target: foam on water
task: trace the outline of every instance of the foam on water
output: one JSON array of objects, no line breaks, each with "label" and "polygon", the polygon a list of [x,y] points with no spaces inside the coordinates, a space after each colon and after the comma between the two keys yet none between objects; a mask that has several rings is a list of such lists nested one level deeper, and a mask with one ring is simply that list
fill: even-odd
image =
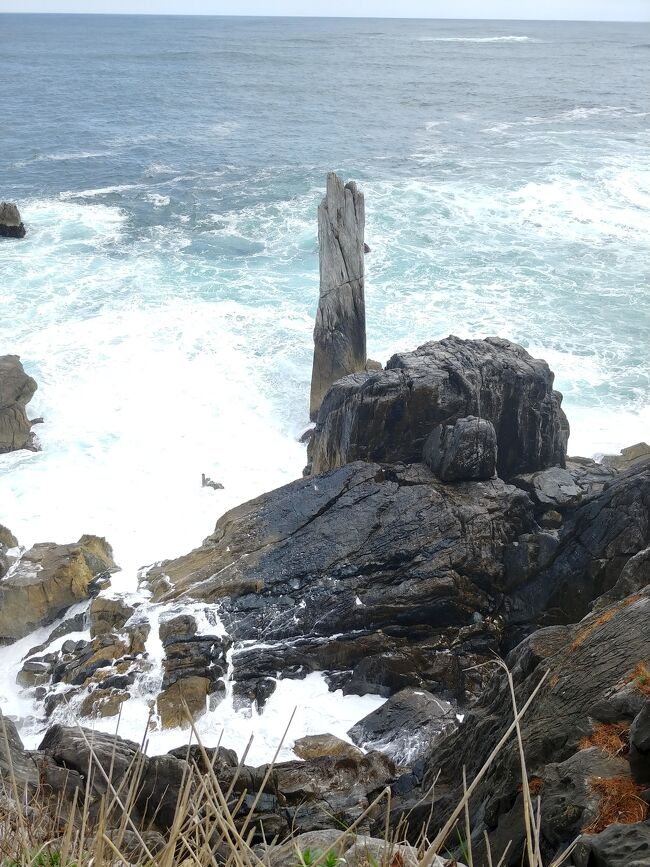
[{"label": "foam on water", "polygon": [[[9,122],[1,158],[6,195],[18,199],[29,232],[24,242],[0,244],[0,352],[17,352],[40,385],[29,412],[46,420],[37,430],[44,451],[0,456],[0,517],[25,545],[44,540],[68,542],[85,532],[106,535],[123,570],[112,578],[115,590],[136,593],[138,567],[199,545],[225,509],[299,476],[306,457],[296,438],[306,424],[313,323],[318,287],[316,209],[329,168],[356,179],[366,192],[368,349],[378,359],[449,334],[510,337],[549,362],[571,423],[570,452],[594,456],[649,437],[650,333],[647,263],[650,253],[650,173],[647,167],[647,107],[636,34],[623,25],[525,24],[458,22],[410,22],[218,19],[133,19],[127,29],[85,16],[54,30],[51,17],[9,17],[0,33],[0,46],[9,60],[5,104]],[[295,737],[313,724],[320,730],[365,712],[366,702],[328,693],[319,674],[280,684],[264,715],[245,722],[228,701],[200,722],[213,738],[220,726],[259,734],[260,758],[268,758],[295,702],[304,707],[294,723]],[[13,686],[21,655],[48,635],[49,629],[2,650],[2,705],[24,720],[36,713],[32,701]],[[153,629],[148,648],[155,665],[125,710],[125,734],[139,740],[160,679],[162,652]],[[29,94],[9,80],[35,44],[43,44]],[[118,102],[111,101],[102,64],[110,56],[121,73]],[[153,733],[155,744],[183,743],[185,733]],[[66,105],[41,97],[55,78]],[[67,59],[72,49],[84,65],[83,87]],[[23,728],[34,745],[45,722],[33,719]],[[200,488],[201,472],[226,485],[222,491]]]}]

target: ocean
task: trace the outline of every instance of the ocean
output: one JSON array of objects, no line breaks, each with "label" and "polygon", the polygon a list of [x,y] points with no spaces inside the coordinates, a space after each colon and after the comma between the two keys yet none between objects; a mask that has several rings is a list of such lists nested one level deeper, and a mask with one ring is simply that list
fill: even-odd
[{"label": "ocean", "polygon": [[[46,419],[37,429],[43,451],[0,456],[0,518],[26,546],[38,541],[73,541],[85,532],[107,536],[123,569],[113,580],[119,590],[136,591],[136,569],[199,545],[225,509],[299,476],[306,458],[297,438],[307,425],[313,324],[318,294],[317,208],[330,169],[358,182],[366,195],[368,355],[378,360],[448,334],[510,337],[550,363],[572,425],[569,453],[592,456],[650,437],[650,168],[648,157],[650,102],[650,27],[646,24],[186,17],[0,15],[0,52],[3,62],[0,198],[18,202],[29,233],[24,241],[0,243],[0,354],[17,353],[40,385],[29,411]],[[13,684],[19,651],[3,650],[2,705],[27,719],[31,708]],[[358,712],[352,696],[326,702],[318,677],[311,676],[301,700],[331,706],[339,720]],[[202,472],[225,485],[220,492],[201,487]],[[24,731],[40,731],[33,718]]]}]

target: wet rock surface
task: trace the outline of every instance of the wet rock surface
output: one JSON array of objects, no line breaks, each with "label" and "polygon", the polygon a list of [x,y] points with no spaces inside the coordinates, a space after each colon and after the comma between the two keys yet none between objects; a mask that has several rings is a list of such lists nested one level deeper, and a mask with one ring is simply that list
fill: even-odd
[{"label": "wet rock surface", "polygon": [[6,643],[24,636],[35,629],[52,622],[74,603],[88,598],[107,582],[111,572],[116,569],[111,549],[106,540],[93,536],[82,536],[79,542],[67,545],[59,545],[47,543],[37,544],[24,554],[0,583],[0,643]]},{"label": "wet rock surface", "polygon": [[0,238],[23,238],[26,234],[26,230],[21,218],[18,207],[15,203],[5,202],[0,202]]},{"label": "wet rock surface", "polygon": [[364,240],[365,214],[364,197],[354,182],[344,184],[334,172],[327,176],[327,190],[318,210],[318,230],[320,257],[320,293],[314,333],[314,352],[310,400],[310,418],[315,418],[327,391],[335,381],[351,373],[364,370],[366,365],[366,337],[364,283]]},{"label": "wet rock surface", "polygon": [[438,425],[425,442],[423,452],[424,461],[441,481],[458,481],[489,480],[495,476],[497,459],[497,439],[494,427],[490,421],[471,416],[459,419],[452,425]]},{"label": "wet rock surface", "polygon": [[407,688],[392,696],[387,702],[354,725],[347,733],[360,748],[377,750],[388,755],[399,765],[410,767],[423,758],[440,738],[457,727],[456,707],[429,692]]},{"label": "wet rock surface", "polygon": [[26,373],[18,355],[0,355],[0,454],[23,449],[35,451],[37,447],[32,431],[32,423],[27,415],[26,408],[37,389],[37,382]]},{"label": "wet rock surface", "polygon": [[561,408],[561,395],[553,389],[553,375],[544,361],[533,359],[521,346],[502,339],[466,340],[451,336],[442,341],[427,343],[412,352],[397,354],[388,361],[385,370],[347,376],[334,384],[325,396],[317,417],[315,433],[309,449],[312,472],[317,474],[357,460],[395,463],[420,461],[426,439],[436,425],[449,425],[463,417],[476,416],[492,423],[496,432],[498,449],[497,472],[503,478],[555,466],[564,466],[568,434],[568,422]]},{"label": "wet rock surface", "polygon": [[[614,821],[603,808],[608,790],[628,792],[638,814],[637,822],[648,812],[640,797],[641,788],[631,768],[625,736],[640,704],[629,699],[632,692],[645,704],[645,666],[650,654],[650,585],[640,592],[589,616],[575,626],[550,627],[534,633],[513,651],[508,660],[513,673],[519,708],[544,676],[534,707],[522,722],[522,736],[525,743],[529,781],[542,800],[542,855],[549,861],[586,828],[595,826],[600,832]],[[462,793],[462,767],[466,766],[469,778],[474,776],[513,717],[508,685],[502,672],[496,672],[486,693],[469,713],[460,730],[433,747],[427,759],[424,787],[437,778],[433,821],[435,825]],[[475,857],[481,857],[481,836],[486,830],[491,840],[493,856],[500,858],[508,840],[514,841],[505,865],[519,864],[524,836],[522,795],[517,770],[519,760],[515,741],[511,741],[498,757],[477,789],[473,810],[476,839]],[[615,730],[603,728],[598,716],[616,722]],[[611,745],[612,730],[619,733],[620,741]],[[602,863],[622,866],[627,861],[613,860]],[[626,802],[618,797],[621,816]],[[399,807],[404,808],[412,792]]]}]

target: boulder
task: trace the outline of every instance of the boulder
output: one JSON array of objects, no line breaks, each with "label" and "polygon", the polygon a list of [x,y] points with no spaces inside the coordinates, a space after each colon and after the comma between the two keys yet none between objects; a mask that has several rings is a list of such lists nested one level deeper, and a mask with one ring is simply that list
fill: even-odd
[{"label": "boulder", "polygon": [[90,634],[92,638],[112,632],[116,630],[121,630],[135,611],[135,607],[128,604],[121,598],[112,598],[104,596],[98,596],[91,601],[89,612]]},{"label": "boulder", "polygon": [[14,355],[0,356],[0,454],[22,449],[37,450],[32,431],[32,422],[27,418],[26,407],[37,389],[37,382],[25,372],[18,356]]},{"label": "boulder", "polygon": [[0,583],[0,642],[8,643],[24,636],[30,632],[55,620],[71,605],[89,597],[95,592],[99,582],[103,582],[111,572],[117,568],[113,560],[112,551],[105,539],[84,534],[77,543],[62,545],[47,543],[37,544],[24,554],[12,570],[11,574]]},{"label": "boulder", "polygon": [[349,374],[364,370],[366,365],[366,338],[364,284],[364,235],[365,217],[364,198],[354,182],[344,184],[334,172],[327,176],[326,194],[318,209],[318,230],[320,254],[320,294],[314,334],[314,352],[310,401],[310,418],[315,418],[325,394],[333,382]]},{"label": "boulder", "polygon": [[363,753],[357,747],[331,734],[322,735],[308,735],[298,739],[294,743],[292,750],[298,758],[307,760],[327,756],[359,758]]},{"label": "boulder", "polygon": [[449,425],[461,418],[477,416],[492,423],[496,432],[498,449],[497,472],[503,479],[553,466],[564,466],[569,427],[561,406],[562,395],[552,389],[554,377],[546,362],[532,358],[522,347],[503,339],[465,340],[452,336],[443,340],[425,344],[414,351],[393,356],[383,371],[356,373],[334,383],[324,398],[316,420],[316,428],[309,450],[312,473],[316,474],[359,460],[394,463],[421,461],[424,443],[436,425]]},{"label": "boulder", "polygon": [[619,469],[626,469],[634,465],[650,461],[650,446],[645,442],[640,442],[631,446],[622,449],[619,455],[605,455],[602,460],[603,466]]},{"label": "boulder", "polygon": [[410,766],[423,757],[442,736],[457,727],[456,710],[455,706],[423,690],[404,689],[391,697],[380,707],[362,719],[349,730],[348,735],[359,746],[369,750],[377,750],[389,756],[399,765]]},{"label": "boulder", "polygon": [[188,712],[194,720],[207,711],[207,698],[211,695],[213,704],[225,694],[225,677],[228,665],[226,655],[231,643],[229,639],[214,635],[197,635],[197,624],[193,615],[181,614],[162,621],[159,627],[159,634],[165,653],[161,691],[157,699],[157,707],[163,728],[188,727],[191,723]]},{"label": "boulder", "polygon": [[21,238],[25,237],[26,231],[16,204],[9,202],[0,202],[0,237]]},{"label": "boulder", "polygon": [[559,467],[554,467],[532,474],[522,475],[512,479],[512,483],[527,490],[537,504],[547,509],[561,510],[579,504],[582,499],[583,493],[569,468],[565,469]]},{"label": "boulder", "polygon": [[614,823],[599,834],[584,835],[580,837],[572,854],[572,861],[575,867],[646,867],[650,862],[650,827],[649,823],[621,824]]},{"label": "boulder", "polygon": [[489,480],[495,476],[497,459],[497,442],[495,429],[490,421],[471,416],[456,420],[452,425],[437,425],[425,442],[423,450],[423,460],[442,481],[449,482],[458,481]]}]

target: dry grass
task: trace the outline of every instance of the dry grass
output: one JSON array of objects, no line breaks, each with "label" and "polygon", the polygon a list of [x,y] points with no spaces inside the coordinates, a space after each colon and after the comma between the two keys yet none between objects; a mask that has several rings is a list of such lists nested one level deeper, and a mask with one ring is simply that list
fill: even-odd
[{"label": "dry grass", "polygon": [[[134,863],[140,867],[252,867],[268,867],[267,855],[252,845],[255,838],[259,839],[260,828],[255,826],[255,810],[272,772],[282,741],[256,796],[247,799],[247,791],[234,795],[235,784],[246,757],[245,751],[234,779],[225,792],[193,725],[193,739],[199,746],[201,768],[193,761],[181,786],[171,830],[155,847],[151,835],[139,828],[133,820],[142,764],[137,756],[127,777],[115,783],[102,767],[84,730],[79,728],[90,753],[87,781],[100,774],[108,788],[92,818],[88,809],[90,788],[63,811],[62,803],[53,811],[51,798],[38,791],[29,803],[22,799],[14,780],[4,798],[0,790],[0,867],[117,867]],[[514,734],[519,745],[526,834],[524,861],[529,867],[544,867],[540,852],[540,780],[527,776],[520,723],[545,681],[545,676],[520,710],[517,706],[511,674],[504,666],[511,692],[514,719],[470,785],[463,774],[463,797],[433,841],[426,839],[426,826],[422,829],[418,845],[418,867],[430,867],[449,844],[456,845],[455,834],[463,841],[463,858],[470,867],[480,867],[473,861],[469,803],[471,796],[506,743]],[[347,849],[361,826],[384,812],[385,857],[372,867],[400,867],[401,856],[394,847],[407,839],[409,814],[391,829],[391,790],[386,786],[350,826],[341,830],[339,837],[325,852],[310,860],[310,867],[332,867],[331,857]],[[499,861],[492,857],[487,834],[484,839],[488,867],[499,867],[505,862],[509,843]],[[572,846],[545,867],[559,867],[571,853]],[[422,803],[433,802],[434,786],[423,797]],[[5,732],[4,745],[0,736],[0,749],[10,753]],[[300,865],[303,856],[296,845],[296,867]],[[272,840],[274,844],[292,841]]]},{"label": "dry grass", "polygon": [[646,662],[639,661],[631,673],[624,680],[625,683],[631,683],[635,688],[646,696],[650,698],[650,670]]},{"label": "dry grass", "polygon": [[636,594],[630,596],[613,606],[605,610],[588,622],[578,634],[571,645],[572,650],[576,650],[601,626],[613,619],[617,613],[633,604],[641,598],[641,594]]},{"label": "dry grass", "polygon": [[592,747],[597,747],[609,756],[616,756],[626,754],[629,750],[629,724],[624,722],[608,724],[597,724],[591,734],[582,738],[579,743],[580,749],[586,749]]},{"label": "dry grass", "polygon": [[582,830],[586,833],[599,833],[612,824],[632,824],[644,821],[648,813],[648,805],[640,796],[643,787],[638,785],[629,777],[616,777],[612,778],[592,778],[589,783],[593,791],[598,794],[600,798],[599,811],[597,817]]}]

